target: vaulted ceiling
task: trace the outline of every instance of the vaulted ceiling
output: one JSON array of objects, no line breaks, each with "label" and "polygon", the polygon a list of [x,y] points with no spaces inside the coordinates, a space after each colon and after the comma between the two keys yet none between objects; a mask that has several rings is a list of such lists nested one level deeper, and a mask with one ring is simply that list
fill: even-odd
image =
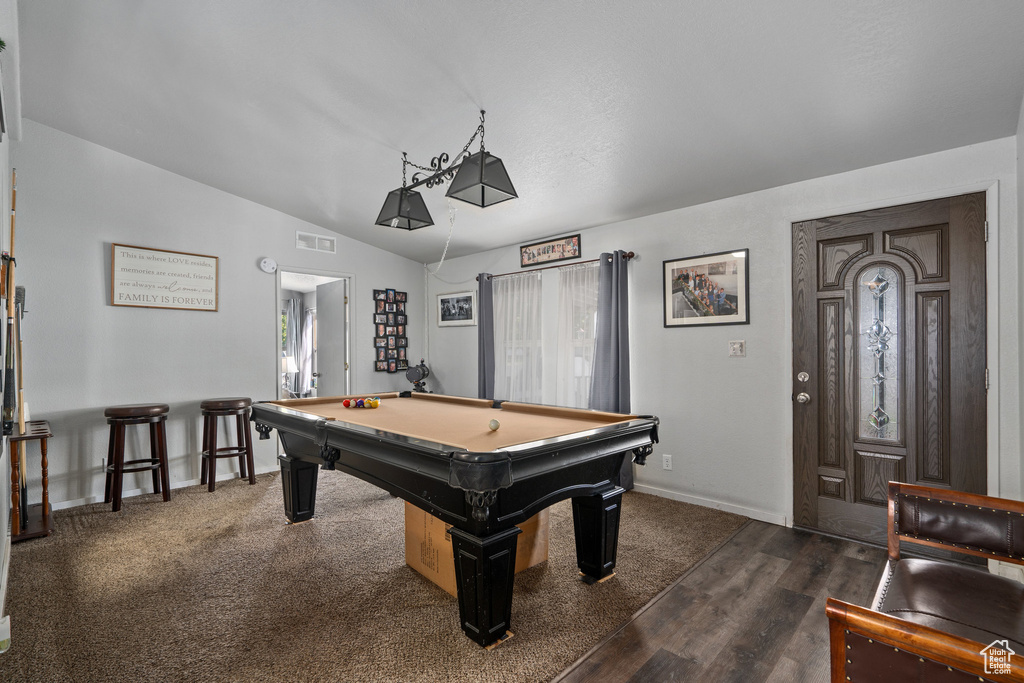
[{"label": "vaulted ceiling", "polygon": [[449,256],[468,254],[812,178],[1012,135],[1016,130],[1024,88],[1024,3],[1017,0],[629,0],[533,0],[490,2],[478,0],[21,0],[18,5],[22,116],[339,233],[424,263],[438,261],[450,228],[444,190],[423,190],[436,225],[412,233],[373,225],[387,192],[401,184],[401,151],[423,166],[439,153],[457,154],[472,134],[481,109],[487,110],[486,147],[505,163],[520,198],[485,209],[458,202]]}]

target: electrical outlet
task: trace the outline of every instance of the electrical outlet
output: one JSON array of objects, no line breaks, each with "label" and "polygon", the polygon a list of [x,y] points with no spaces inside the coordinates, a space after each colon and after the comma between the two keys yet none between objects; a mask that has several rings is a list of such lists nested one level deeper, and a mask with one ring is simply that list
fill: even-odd
[{"label": "electrical outlet", "polygon": [[672,456],[668,454],[663,454],[663,469],[668,470],[672,470]]},{"label": "electrical outlet", "polygon": [[743,340],[728,341],[729,349],[729,357],[745,357],[745,341]]}]

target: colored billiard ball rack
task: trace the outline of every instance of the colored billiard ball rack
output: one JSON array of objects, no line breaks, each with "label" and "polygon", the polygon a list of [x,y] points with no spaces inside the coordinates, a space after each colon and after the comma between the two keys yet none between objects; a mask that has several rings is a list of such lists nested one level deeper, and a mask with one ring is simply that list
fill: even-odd
[{"label": "colored billiard ball rack", "polygon": [[380,397],[373,397],[371,398],[345,399],[342,401],[342,405],[347,408],[378,408],[380,404]]},{"label": "colored billiard ball rack", "polygon": [[408,340],[406,334],[407,319],[406,308],[408,296],[406,292],[389,289],[373,290],[374,308],[374,370],[380,372],[402,372],[408,370]]}]

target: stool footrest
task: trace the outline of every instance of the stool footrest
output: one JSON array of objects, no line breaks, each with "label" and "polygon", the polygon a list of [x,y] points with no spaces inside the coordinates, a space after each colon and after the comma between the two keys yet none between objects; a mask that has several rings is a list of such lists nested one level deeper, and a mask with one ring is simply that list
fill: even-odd
[{"label": "stool footrest", "polygon": [[[123,463],[122,472],[131,472],[155,470],[161,467],[161,461],[157,458],[150,458],[146,459],[141,459],[126,461]],[[112,464],[106,467],[104,471],[112,473],[116,471],[116,465]],[[135,465],[135,467],[126,467],[129,465]]]},{"label": "stool footrest", "polygon": [[[247,454],[248,450],[244,447],[220,447],[216,448],[214,457],[218,458],[227,457],[236,457]],[[203,457],[209,458],[210,454],[209,450],[205,450],[201,452]]]}]

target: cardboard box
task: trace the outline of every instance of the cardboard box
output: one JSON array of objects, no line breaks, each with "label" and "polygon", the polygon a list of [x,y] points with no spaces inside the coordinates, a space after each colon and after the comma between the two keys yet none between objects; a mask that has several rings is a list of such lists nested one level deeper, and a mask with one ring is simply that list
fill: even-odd
[{"label": "cardboard box", "polygon": [[[406,533],[405,538],[405,554],[407,564],[453,596],[457,595],[453,550],[447,524],[406,501],[405,508]],[[546,509],[518,526],[523,532],[517,536],[516,564],[515,569],[516,573],[547,560],[549,543],[548,510]]]}]

